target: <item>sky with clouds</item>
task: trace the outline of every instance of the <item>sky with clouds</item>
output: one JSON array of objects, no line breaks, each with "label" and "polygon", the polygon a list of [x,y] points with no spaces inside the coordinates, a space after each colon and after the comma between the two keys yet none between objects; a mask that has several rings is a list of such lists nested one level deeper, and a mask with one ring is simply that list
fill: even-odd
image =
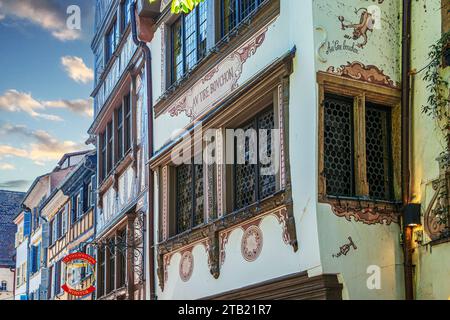
[{"label": "sky with clouds", "polygon": [[[95,0],[0,0],[0,189],[26,191],[36,177],[53,170],[63,153],[93,148],[84,144],[87,139],[87,130],[92,120],[92,101],[89,96],[93,88],[93,56],[90,49],[90,44],[93,34],[94,10]],[[66,20],[72,16],[66,12],[70,5],[77,5],[81,10],[81,30],[73,30],[67,27]]]}]

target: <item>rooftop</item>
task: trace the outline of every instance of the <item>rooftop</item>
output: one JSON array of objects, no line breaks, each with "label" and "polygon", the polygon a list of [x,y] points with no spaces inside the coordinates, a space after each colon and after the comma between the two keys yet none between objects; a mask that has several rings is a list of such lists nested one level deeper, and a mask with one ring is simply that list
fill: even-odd
[{"label": "rooftop", "polygon": [[16,227],[13,221],[15,215],[19,210],[20,205],[26,193],[0,190],[0,266],[9,266],[14,267],[15,264],[12,256],[15,254],[15,239]]}]

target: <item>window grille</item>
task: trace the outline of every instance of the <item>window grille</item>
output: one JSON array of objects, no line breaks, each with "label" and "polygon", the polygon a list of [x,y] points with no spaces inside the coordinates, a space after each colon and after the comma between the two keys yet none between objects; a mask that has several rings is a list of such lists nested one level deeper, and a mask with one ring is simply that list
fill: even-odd
[{"label": "window grille", "polygon": [[354,163],[353,112],[353,100],[342,97],[332,96],[326,96],[324,103],[324,160],[327,194],[335,196],[350,196],[354,195]]}]

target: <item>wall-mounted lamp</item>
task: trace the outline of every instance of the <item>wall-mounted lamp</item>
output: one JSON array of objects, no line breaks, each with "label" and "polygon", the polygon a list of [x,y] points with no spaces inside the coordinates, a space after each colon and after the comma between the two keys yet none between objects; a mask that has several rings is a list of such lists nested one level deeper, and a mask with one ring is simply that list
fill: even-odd
[{"label": "wall-mounted lamp", "polygon": [[421,204],[408,204],[404,207],[403,214],[404,222],[405,226],[412,227],[420,226],[421,224]]}]

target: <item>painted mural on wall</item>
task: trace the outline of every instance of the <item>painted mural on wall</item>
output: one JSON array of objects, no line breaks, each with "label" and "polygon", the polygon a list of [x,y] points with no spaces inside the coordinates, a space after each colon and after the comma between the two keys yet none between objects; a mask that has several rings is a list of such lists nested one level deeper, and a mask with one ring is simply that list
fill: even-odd
[{"label": "painted mural on wall", "polygon": [[338,1],[316,0],[314,4],[314,20],[319,23],[315,25],[317,50],[316,57],[318,70],[345,76],[359,80],[393,87],[398,86],[400,77],[398,48],[400,39],[400,24],[398,19],[400,10],[400,2],[393,0],[354,0]]}]

